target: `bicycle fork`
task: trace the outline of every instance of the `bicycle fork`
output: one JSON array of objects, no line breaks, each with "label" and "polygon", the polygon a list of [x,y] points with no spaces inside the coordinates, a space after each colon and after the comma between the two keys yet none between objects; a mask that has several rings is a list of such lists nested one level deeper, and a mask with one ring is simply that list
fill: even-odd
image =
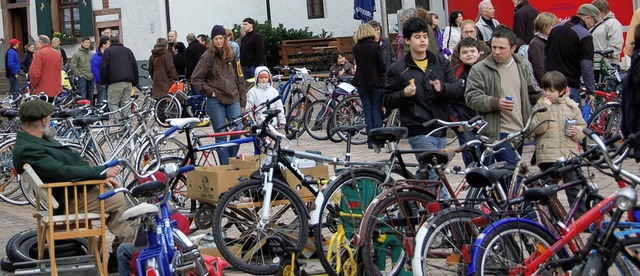
[{"label": "bicycle fork", "polygon": [[262,173],[263,186],[262,190],[264,194],[262,209],[261,216],[259,221],[256,227],[261,230],[264,230],[269,221],[270,217],[270,211],[271,199],[273,187],[273,183],[272,179],[273,175],[273,167],[269,167],[268,171]]}]

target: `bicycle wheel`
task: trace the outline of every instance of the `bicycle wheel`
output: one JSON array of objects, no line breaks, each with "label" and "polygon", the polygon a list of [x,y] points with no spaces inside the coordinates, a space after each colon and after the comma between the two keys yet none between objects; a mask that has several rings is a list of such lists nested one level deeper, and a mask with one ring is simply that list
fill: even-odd
[{"label": "bicycle wheel", "polygon": [[[512,269],[524,266],[524,264],[547,250],[556,242],[556,238],[549,232],[540,227],[517,220],[506,222],[486,230],[481,234],[484,236],[480,243],[476,242],[472,261],[470,265],[473,266],[468,272],[474,271],[474,275],[509,275]],[[567,252],[561,249],[548,260],[554,260],[563,259],[568,257]],[[557,268],[549,272],[542,275],[558,273],[562,274],[561,268]],[[540,269],[545,268],[542,265]]]},{"label": "bicycle wheel", "polygon": [[[169,137],[164,139],[158,143],[158,152],[161,158],[172,156],[185,156],[188,151],[185,144],[178,139],[174,137]],[[141,150],[137,153],[135,161],[135,168],[139,170],[143,169],[149,164],[153,163],[157,157],[152,149],[152,144],[148,142],[141,147]]]},{"label": "bicycle wheel", "polygon": [[427,210],[426,206],[430,203],[436,200],[431,196],[413,191],[400,191],[395,194],[390,195],[379,202],[374,206],[369,206],[369,208],[374,208],[371,213],[363,236],[361,237],[364,243],[361,249],[362,259],[366,275],[398,275],[398,273],[411,273],[405,270],[405,265],[408,259],[408,255],[404,246],[408,238],[414,238],[419,228],[431,215]]},{"label": "bicycle wheel", "polygon": [[[607,140],[620,131],[620,127],[621,121],[622,111],[620,103],[615,102],[611,102],[601,106],[592,113],[587,122],[587,127],[593,130],[601,137],[605,140]],[[583,140],[587,148],[594,144],[594,141],[587,137]]]},{"label": "bicycle wheel", "polygon": [[464,258],[466,250],[470,249],[476,237],[480,232],[477,226],[473,223],[473,219],[487,215],[480,211],[469,207],[456,207],[443,210],[442,212],[431,219],[424,225],[420,229],[416,238],[416,247],[414,251],[413,263],[412,267],[414,271],[421,269],[421,275],[462,275],[466,274],[467,265]]},{"label": "bicycle wheel", "polygon": [[286,135],[293,135],[295,139],[299,137],[305,132],[304,125],[304,117],[305,111],[307,107],[308,101],[306,97],[303,97],[294,103],[292,107],[288,112],[286,119],[287,124],[285,129]]},{"label": "bicycle wheel", "polygon": [[379,188],[385,179],[385,175],[368,169],[350,169],[338,175],[323,191],[322,195],[324,199],[314,214],[319,213],[319,219],[313,227],[313,231],[316,253],[325,271],[331,276],[346,275],[354,275],[358,271],[354,256],[356,249],[353,245],[352,237],[357,231],[362,219],[364,212],[371,202],[379,192]]},{"label": "bicycle wheel", "polygon": [[263,186],[260,180],[251,180],[240,184],[232,188],[222,196],[214,211],[212,233],[218,249],[225,260],[236,268],[248,273],[263,275],[275,273],[279,268],[278,263],[284,256],[284,249],[290,250],[295,249],[296,253],[303,248],[309,235],[308,216],[305,205],[294,190],[285,183],[273,178],[273,187],[271,197],[270,216],[268,221],[261,223]]},{"label": "bicycle wheel", "polygon": [[307,132],[313,138],[320,141],[329,139],[326,131],[330,117],[333,112],[333,107],[329,106],[327,99],[323,99],[314,102],[309,105],[306,110],[304,116],[304,127]]},{"label": "bicycle wheel", "polygon": [[619,275],[640,275],[640,237],[628,237],[619,239],[619,241],[624,248],[623,248],[610,269],[616,270],[623,273]]},{"label": "bicycle wheel", "polygon": [[25,205],[30,203],[25,197],[20,187],[19,178],[13,168],[13,151],[15,144],[15,139],[4,142],[0,147],[0,199],[14,205]]},{"label": "bicycle wheel", "polygon": [[154,108],[155,110],[155,116],[156,122],[160,125],[164,127],[168,127],[170,126],[166,119],[180,118],[182,111],[182,107],[178,100],[174,97],[170,95],[166,95],[159,99],[156,103]]},{"label": "bicycle wheel", "polygon": [[[335,110],[332,115],[331,120],[333,123],[331,129],[336,127],[351,126],[364,123],[364,113],[362,105],[358,96],[349,96],[338,103]],[[352,137],[351,144],[365,144],[367,141],[367,133],[365,128]],[[343,141],[347,141],[347,133],[337,132],[337,136]],[[329,128],[328,131],[332,131]]]}]

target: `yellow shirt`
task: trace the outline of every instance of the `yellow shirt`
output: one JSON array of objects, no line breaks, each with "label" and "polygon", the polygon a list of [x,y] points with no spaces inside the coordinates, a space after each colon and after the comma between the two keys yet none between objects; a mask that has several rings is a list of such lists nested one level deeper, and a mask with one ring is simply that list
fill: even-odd
[{"label": "yellow shirt", "polygon": [[428,59],[426,58],[423,60],[419,60],[413,59],[413,60],[420,69],[424,72],[426,72],[426,69],[428,65]]}]

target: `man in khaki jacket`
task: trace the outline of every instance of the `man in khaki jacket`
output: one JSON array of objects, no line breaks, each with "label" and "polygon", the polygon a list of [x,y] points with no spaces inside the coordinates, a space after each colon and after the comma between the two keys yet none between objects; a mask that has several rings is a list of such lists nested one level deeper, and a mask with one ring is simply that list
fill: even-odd
[{"label": "man in khaki jacket", "polygon": [[89,50],[91,46],[91,41],[89,37],[83,37],[80,49],[72,56],[72,60],[70,68],[75,77],[77,77],[79,94],[84,98],[89,100],[93,105],[94,101],[94,78],[93,74],[91,70],[91,59],[93,55]]}]

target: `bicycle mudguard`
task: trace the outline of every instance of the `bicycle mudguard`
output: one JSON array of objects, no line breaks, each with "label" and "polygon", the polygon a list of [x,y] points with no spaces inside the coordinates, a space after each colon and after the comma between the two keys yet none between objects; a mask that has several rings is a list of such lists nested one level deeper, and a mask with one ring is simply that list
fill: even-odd
[{"label": "bicycle mudguard", "polygon": [[[360,172],[364,171],[381,177],[381,179],[385,179],[386,177],[385,173],[377,169],[364,167],[360,167],[353,170],[348,169],[337,175],[331,178],[328,183],[334,183],[342,180],[346,178],[352,178],[352,172],[356,170]],[[315,200],[315,205],[316,207],[311,213],[310,227],[318,224],[320,219],[321,213],[321,207],[325,200],[324,194],[321,190],[317,196]],[[328,188],[330,184],[327,184]]]},{"label": "bicycle mudguard", "polygon": [[367,208],[365,214],[364,214],[358,231],[359,239],[357,239],[357,244],[354,245],[361,248],[364,244],[364,239],[361,237],[364,237],[366,233],[368,222],[371,218],[371,214],[375,208],[383,199],[396,193],[404,192],[408,190],[414,192],[428,195],[434,198],[437,198],[437,195],[432,192],[432,185],[420,185],[404,184],[400,184],[386,189],[375,198],[371,202]]},{"label": "bicycle mudguard", "polygon": [[[495,228],[504,224],[511,223],[529,224],[542,230],[547,233],[552,237],[554,237],[554,242],[557,241],[557,237],[548,229],[540,224],[539,222],[526,218],[505,218],[490,224],[476,239],[473,246],[473,252],[471,258],[471,262],[469,265],[467,274],[471,275],[475,274],[476,268],[477,263],[479,258],[477,248],[479,248],[483,241],[491,231],[495,231]],[[566,252],[565,254],[569,255],[565,248],[561,249]]]}]

